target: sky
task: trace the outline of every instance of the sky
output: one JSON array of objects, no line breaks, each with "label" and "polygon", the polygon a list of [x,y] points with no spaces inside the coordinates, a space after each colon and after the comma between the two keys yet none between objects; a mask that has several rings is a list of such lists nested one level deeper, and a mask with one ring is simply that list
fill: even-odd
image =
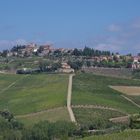
[{"label": "sky", "polygon": [[7,49],[17,44],[27,44],[33,42],[39,44],[44,44],[48,43],[53,44],[53,47],[58,48],[83,48],[86,46],[96,49],[105,50],[109,50],[115,52],[119,52],[125,54],[130,53],[137,54],[140,50],[140,0],[0,0],[0,50]]}]

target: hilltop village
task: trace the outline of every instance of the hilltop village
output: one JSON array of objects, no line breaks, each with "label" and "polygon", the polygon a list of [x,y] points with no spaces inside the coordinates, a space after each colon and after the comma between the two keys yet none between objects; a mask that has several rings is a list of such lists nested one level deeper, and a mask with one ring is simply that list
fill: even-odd
[{"label": "hilltop village", "polygon": [[19,45],[15,46],[8,50],[4,50],[0,52],[0,71],[3,72],[5,71],[22,73],[23,72],[29,73],[34,72],[58,72],[71,73],[80,69],[89,68],[126,68],[134,70],[140,68],[140,53],[136,56],[132,56],[131,54],[123,55],[119,54],[118,52],[114,53],[113,53],[109,51],[104,51],[96,50],[86,46],[82,49],[76,49],[78,48],[73,49],[61,48],[55,48],[50,44],[43,45],[39,45],[32,43],[31,43],[27,45]]}]

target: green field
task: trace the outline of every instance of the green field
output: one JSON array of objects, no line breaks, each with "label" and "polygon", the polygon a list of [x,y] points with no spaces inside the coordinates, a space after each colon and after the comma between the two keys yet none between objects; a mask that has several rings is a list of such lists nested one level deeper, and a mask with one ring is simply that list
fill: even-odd
[{"label": "green field", "polygon": [[23,116],[25,115],[21,116],[17,116],[17,119],[21,121],[21,122],[25,124],[25,126],[32,126],[34,124],[39,122],[40,121],[47,120],[51,122],[59,121],[63,120],[62,121],[66,120],[64,121],[70,121],[69,115],[66,107],[61,107],[57,108],[51,109],[44,111],[32,114],[30,114]]},{"label": "green field", "polygon": [[[115,108],[125,113],[127,113],[131,114],[140,112],[140,109],[136,106],[122,97],[122,93],[121,93],[110,88],[109,85],[113,85],[134,86],[140,86],[140,81],[138,80],[116,78],[103,76],[94,75],[90,73],[85,73],[83,74],[78,74],[74,77],[73,82],[72,102],[73,105],[94,105],[105,106]],[[132,96],[132,99],[137,100],[135,101],[140,102],[140,97],[135,99]]]},{"label": "green field", "polygon": [[[0,97],[0,110],[8,109],[9,110],[15,115],[19,115],[31,113],[49,109],[64,106],[66,105],[67,90],[68,80],[68,75],[56,75],[51,74],[49,75],[41,74],[39,75],[23,75],[0,75],[0,90],[1,88]],[[7,88],[11,83],[15,82],[15,84],[8,88]]]},{"label": "green field", "polygon": [[84,140],[140,140],[140,131],[136,131],[130,130],[129,131],[121,132],[122,133],[110,134],[102,136],[94,136],[81,139]]},{"label": "green field", "polygon": [[4,74],[0,74],[0,93],[11,84],[16,81],[25,76],[16,75]]},{"label": "green field", "polygon": [[[14,114],[15,118],[21,122],[27,127],[32,127],[37,122],[47,120],[53,122],[63,120],[70,121],[69,113],[66,107],[67,99],[67,93],[68,87],[69,75],[61,74],[47,74],[25,75],[12,75],[0,74],[0,110],[8,110]],[[140,81],[138,80],[115,78],[83,73],[81,73],[74,76],[73,83],[72,99],[73,111],[75,115],[78,124],[84,130],[111,130],[107,128],[121,128],[121,126],[127,127],[126,124],[122,125],[113,123],[108,120],[111,118],[123,116],[128,114],[132,114],[140,112],[140,109],[129,101],[122,97],[122,93],[110,88],[109,85],[115,85],[134,86],[140,86]],[[108,135],[100,136],[95,136],[82,139],[87,140],[93,139],[98,140],[129,140],[133,139],[137,140],[140,136],[139,131],[127,131],[125,132],[112,134]],[[124,95],[131,99],[135,102],[139,104],[140,102],[140,96],[132,96]],[[73,106],[75,105],[84,105],[82,106]],[[91,104],[93,106],[87,106]]]}]

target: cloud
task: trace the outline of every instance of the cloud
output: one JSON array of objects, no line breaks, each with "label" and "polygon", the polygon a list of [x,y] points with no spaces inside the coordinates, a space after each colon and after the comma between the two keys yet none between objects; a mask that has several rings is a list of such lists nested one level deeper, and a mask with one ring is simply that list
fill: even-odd
[{"label": "cloud", "polygon": [[108,32],[106,30],[106,35],[99,36],[94,38],[97,41],[95,42],[94,42],[92,46],[96,46],[93,48],[103,50],[109,50],[115,52],[119,52],[123,54],[132,53],[132,54],[136,54],[140,52],[140,18],[137,18],[137,19],[129,21],[125,23],[118,24],[114,24],[114,23],[110,25],[108,29],[109,29]]},{"label": "cloud", "polygon": [[23,45],[27,44],[27,41],[23,39],[17,39],[15,40],[0,40],[0,50],[7,49],[8,49],[14,46],[15,45]]},{"label": "cloud", "polygon": [[136,29],[140,29],[140,18],[136,19],[132,24],[132,27]]},{"label": "cloud", "polygon": [[120,26],[115,24],[111,24],[110,26],[109,24],[108,30],[111,32],[117,32],[121,31],[121,27]]},{"label": "cloud", "polygon": [[114,44],[100,43],[94,48],[98,50],[103,50],[108,51],[110,50],[114,51],[118,51],[118,46]]}]

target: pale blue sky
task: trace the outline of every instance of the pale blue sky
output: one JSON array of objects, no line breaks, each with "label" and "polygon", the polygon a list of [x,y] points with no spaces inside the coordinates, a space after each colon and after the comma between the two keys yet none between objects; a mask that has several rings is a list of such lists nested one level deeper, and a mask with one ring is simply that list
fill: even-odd
[{"label": "pale blue sky", "polygon": [[115,51],[119,51],[123,53],[140,51],[140,0],[0,0],[0,49],[8,48],[17,43],[26,43],[30,42],[43,43],[49,42],[53,43],[55,47],[75,48],[75,47],[79,48],[83,47],[87,45],[94,48]]}]

